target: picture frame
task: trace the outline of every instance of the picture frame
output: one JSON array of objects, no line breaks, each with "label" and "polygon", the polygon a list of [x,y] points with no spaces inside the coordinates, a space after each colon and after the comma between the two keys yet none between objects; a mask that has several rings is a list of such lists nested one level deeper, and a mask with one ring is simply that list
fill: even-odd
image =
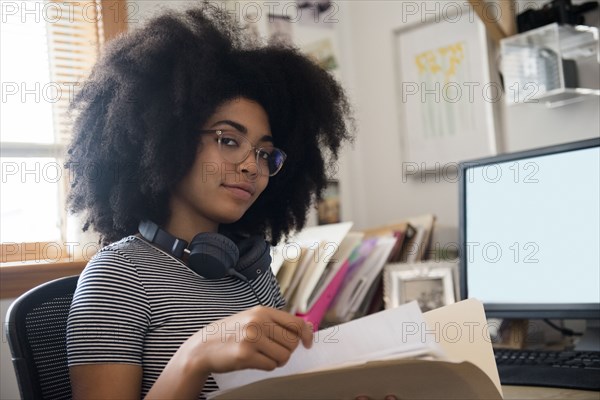
[{"label": "picture frame", "polygon": [[456,276],[458,266],[456,262],[442,262],[427,261],[416,263],[389,263],[384,268],[384,304],[386,309],[394,308],[414,300],[418,302],[420,308],[424,312],[454,303],[457,297],[456,288],[457,281]]},{"label": "picture frame", "polygon": [[277,43],[289,45],[293,45],[294,41],[293,38],[293,25],[291,21],[289,16],[285,15],[272,14],[268,14],[268,41],[272,43]]},{"label": "picture frame", "polygon": [[499,115],[503,94],[499,75],[490,58],[487,32],[483,23],[468,5],[447,8],[442,15],[394,30],[394,53],[398,91],[398,110],[403,159],[407,162],[413,162],[418,170],[442,169],[450,163],[454,164],[464,160],[494,155],[498,153],[499,141],[497,133],[501,127]]},{"label": "picture frame", "polygon": [[332,224],[341,222],[341,207],[340,194],[339,181],[331,179],[328,181],[322,197],[317,206],[317,211],[318,225]]},{"label": "picture frame", "polygon": [[337,61],[333,45],[331,39],[327,37],[304,46],[303,50],[308,57],[309,57],[322,68],[327,71],[332,71],[338,68],[338,61]]}]

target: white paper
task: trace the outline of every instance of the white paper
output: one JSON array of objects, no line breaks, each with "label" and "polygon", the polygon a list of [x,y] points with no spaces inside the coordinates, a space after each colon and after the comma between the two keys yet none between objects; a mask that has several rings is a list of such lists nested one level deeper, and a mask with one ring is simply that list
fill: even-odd
[{"label": "white paper", "polygon": [[324,368],[328,366],[334,367],[343,364],[371,361],[387,358],[395,354],[400,358],[409,357],[430,353],[442,358],[441,348],[431,341],[426,340],[428,335],[424,334],[426,327],[424,319],[416,301],[414,301],[397,308],[386,310],[355,320],[316,332],[313,345],[309,350],[301,345],[295,350],[287,364],[272,371],[264,371],[252,369],[213,375],[221,391],[241,386],[264,379],[295,374]]}]

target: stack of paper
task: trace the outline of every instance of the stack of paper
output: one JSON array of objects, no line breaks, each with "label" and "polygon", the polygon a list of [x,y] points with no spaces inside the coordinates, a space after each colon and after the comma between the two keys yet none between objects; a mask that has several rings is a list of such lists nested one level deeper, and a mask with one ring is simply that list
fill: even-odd
[{"label": "stack of paper", "polygon": [[309,350],[300,345],[292,355],[287,364],[273,371],[245,370],[222,374],[215,374],[214,377],[221,390],[226,390],[264,379],[296,374],[321,369],[325,366],[329,368],[360,364],[373,360],[429,356],[443,359],[443,352],[440,346],[432,340],[422,340],[421,335],[415,335],[414,331],[425,328],[425,320],[416,302],[412,302],[400,307],[388,310],[320,331],[315,333],[313,345]]},{"label": "stack of paper", "polygon": [[299,345],[286,365],[271,372],[248,370],[214,375],[220,390],[209,395],[209,399],[299,399],[354,398],[359,395],[380,399],[390,394],[403,399],[454,399],[471,398],[502,399],[502,393],[482,304],[476,300],[471,299],[422,314],[415,302],[368,316],[316,333],[314,346],[308,350]]}]

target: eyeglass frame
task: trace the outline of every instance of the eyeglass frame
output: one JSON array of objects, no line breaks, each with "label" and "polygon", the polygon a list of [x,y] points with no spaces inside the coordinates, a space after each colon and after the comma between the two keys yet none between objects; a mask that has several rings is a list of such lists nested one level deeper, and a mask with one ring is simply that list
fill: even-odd
[{"label": "eyeglass frame", "polygon": [[[245,140],[250,144],[250,148],[243,158],[239,162],[228,161],[235,164],[238,164],[242,162],[247,158],[251,151],[254,151],[255,155],[255,161],[259,169],[261,168],[258,159],[260,151],[265,149],[262,147],[253,146],[249,139],[242,134],[232,129],[203,129],[198,132],[201,134],[216,134],[218,138],[218,145],[222,146],[221,140],[224,132],[232,132],[241,137]],[[273,146],[273,149],[279,151],[284,159],[281,164],[277,170],[273,173],[269,173],[268,176],[272,177],[278,174],[281,170],[287,158],[287,154],[279,148]],[[219,150],[220,155],[222,150]]]}]

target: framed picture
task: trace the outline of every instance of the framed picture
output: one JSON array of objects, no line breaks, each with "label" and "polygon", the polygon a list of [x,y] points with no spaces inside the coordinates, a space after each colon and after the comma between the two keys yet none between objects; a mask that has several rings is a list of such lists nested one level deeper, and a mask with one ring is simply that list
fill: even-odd
[{"label": "framed picture", "polygon": [[411,301],[417,301],[423,313],[455,302],[455,289],[456,285],[455,272],[458,265],[454,262],[422,262],[420,263],[399,263],[387,264],[384,269],[384,301],[386,309],[396,307]]},{"label": "framed picture", "polygon": [[296,0],[296,5],[298,9],[299,21],[302,24],[307,26],[333,29],[339,21],[338,19],[339,5],[331,0]]},{"label": "framed picture", "polygon": [[269,42],[278,43],[289,45],[293,45],[292,24],[289,17],[285,15],[268,14],[268,32]]},{"label": "framed picture", "polygon": [[318,41],[303,47],[304,52],[315,62],[322,68],[328,71],[335,70],[338,66],[332,42],[330,38],[325,38]]},{"label": "framed picture", "polygon": [[318,225],[338,223],[341,222],[341,214],[339,186],[339,182],[336,180],[329,180],[322,197],[317,206],[318,216]]},{"label": "framed picture", "polygon": [[[446,164],[497,154],[497,131],[500,127],[500,118],[496,118],[501,103],[502,90],[498,74],[490,68],[486,28],[471,8],[455,6],[448,9],[440,16],[396,30],[394,34],[394,44],[398,92],[398,103],[404,161],[415,163],[421,169],[443,168]],[[493,82],[491,76],[497,77]]]}]

